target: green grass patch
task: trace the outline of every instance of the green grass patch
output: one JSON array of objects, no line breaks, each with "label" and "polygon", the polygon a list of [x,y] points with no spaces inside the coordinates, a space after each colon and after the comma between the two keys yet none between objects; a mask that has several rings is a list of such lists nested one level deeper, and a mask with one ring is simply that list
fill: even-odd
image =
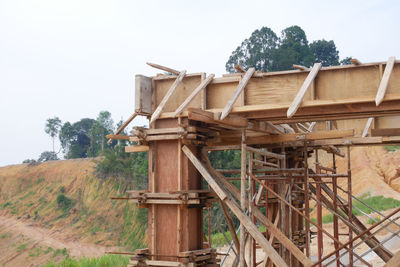
[{"label": "green grass patch", "polygon": [[[360,199],[369,206],[376,210],[380,211],[384,211],[390,209],[398,207],[400,207],[400,201],[392,198],[386,198],[383,196],[375,196],[371,197],[365,197]],[[356,200],[353,201],[353,206],[357,207],[367,214],[373,213],[373,210],[365,206],[360,202]],[[359,216],[363,214],[357,209],[353,208],[353,214],[357,216]]]},{"label": "green grass patch", "polygon": [[400,146],[384,146],[384,148],[388,151],[393,152],[400,149]]},{"label": "green grass patch", "polygon": [[19,252],[26,249],[27,245],[25,244],[23,244],[17,247],[17,252]]},{"label": "green grass patch", "polygon": [[42,266],[45,267],[125,267],[129,262],[129,257],[125,256],[117,255],[106,255],[96,258],[86,258],[86,257],[79,259],[65,259],[62,261],[57,263],[53,262],[48,263]]}]

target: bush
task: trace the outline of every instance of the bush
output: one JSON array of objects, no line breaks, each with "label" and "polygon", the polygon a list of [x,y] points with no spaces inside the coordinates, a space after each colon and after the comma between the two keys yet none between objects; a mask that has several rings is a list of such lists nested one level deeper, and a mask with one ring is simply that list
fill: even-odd
[{"label": "bush", "polygon": [[45,267],[64,267],[68,266],[79,267],[124,267],[128,265],[129,261],[129,257],[125,256],[117,255],[105,255],[98,258],[88,258],[84,257],[80,259],[65,259],[62,261],[58,263],[51,262],[44,265],[42,266]]},{"label": "bush", "polygon": [[69,198],[63,194],[62,193],[57,196],[57,202],[58,208],[62,209],[64,213],[68,212],[73,206],[74,205],[73,200]]}]

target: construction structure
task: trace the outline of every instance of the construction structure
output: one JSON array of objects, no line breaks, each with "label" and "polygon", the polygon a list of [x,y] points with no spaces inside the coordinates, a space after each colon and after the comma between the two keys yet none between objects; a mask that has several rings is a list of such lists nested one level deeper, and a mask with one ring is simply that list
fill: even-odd
[{"label": "construction structure", "polygon": [[[203,214],[212,204],[221,206],[233,240],[229,252],[236,256],[233,266],[373,266],[355,250],[361,244],[365,245],[378,256],[389,266],[395,266],[393,254],[382,245],[375,235],[390,223],[395,223],[394,217],[400,210],[395,210],[368,228],[353,213],[352,182],[350,160],[350,146],[379,145],[400,143],[400,62],[391,56],[387,62],[363,64],[357,60],[352,60],[352,65],[324,67],[318,62],[311,68],[295,65],[296,70],[262,73],[252,68],[245,70],[236,65],[238,72],[215,78],[213,74],[197,73],[190,74],[154,64],[147,63],[168,73],[150,77],[136,75],[135,112],[110,139],[126,139],[136,144],[125,147],[128,153],[149,151],[149,186],[147,191],[130,191],[128,199],[148,210],[148,247],[134,252],[129,266],[227,266],[210,243],[210,235],[203,232]],[[218,150],[236,150],[241,152],[241,169],[215,169],[207,154]],[[121,131],[138,115],[148,116],[150,128],[134,127],[130,136],[120,135]],[[326,231],[322,223],[322,209],[329,211],[333,216],[333,232]],[[335,157],[346,157],[348,161],[347,172],[338,173],[335,163]],[[321,153],[330,155],[331,163],[324,166],[319,160]],[[334,251],[324,251],[324,238],[334,243]],[[259,246],[266,254],[263,260],[257,261],[255,253]],[[232,214],[240,221],[240,236],[233,225]],[[315,204],[316,220],[310,219],[311,203]],[[317,252],[312,252],[310,248],[311,238],[317,241]],[[338,228],[339,223],[346,224],[346,231]],[[239,180],[240,186],[234,185],[233,180]]]}]

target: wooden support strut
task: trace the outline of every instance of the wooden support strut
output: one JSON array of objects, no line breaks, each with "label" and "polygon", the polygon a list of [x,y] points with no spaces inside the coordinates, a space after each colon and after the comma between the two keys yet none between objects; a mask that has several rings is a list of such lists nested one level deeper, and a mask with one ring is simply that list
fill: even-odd
[{"label": "wooden support strut", "polygon": [[263,235],[253,223],[249,217],[245,215],[245,214],[234,200],[228,197],[224,190],[214,179],[211,175],[199,160],[195,156],[186,145],[181,148],[185,154],[192,163],[196,168],[202,175],[224,203],[230,208],[232,212],[236,215],[243,225],[253,237],[261,246],[265,252],[269,254],[273,262],[278,266],[287,266],[287,265]]},{"label": "wooden support strut", "polygon": [[[275,238],[285,246],[305,267],[310,266],[313,264],[294,243],[279,230],[255,205],[251,203],[253,210],[254,216],[263,224],[264,224],[270,233],[275,236]],[[204,149],[202,152],[202,158],[206,167],[208,171],[212,173],[214,179],[219,183],[229,190],[232,195],[237,199],[240,199],[240,192],[238,188],[234,185],[225,179],[223,175],[213,169],[206,153]],[[248,205],[248,203],[245,204]]]},{"label": "wooden support strut", "polygon": [[180,73],[179,71],[171,68],[156,64],[148,62],[146,64],[154,68],[156,68],[173,74],[179,75]]},{"label": "wooden support strut", "polygon": [[205,89],[210,82],[212,82],[212,81],[215,76],[215,74],[210,74],[206,79],[202,81],[200,85],[196,88],[176,110],[174,114],[174,117],[178,116],[183,110],[186,106],[190,104],[190,103],[201,91]]},{"label": "wooden support strut", "polygon": [[393,68],[395,61],[395,57],[393,56],[394,57],[389,57],[388,62],[387,62],[383,76],[379,86],[375,100],[376,106],[379,106],[382,102],[385,96],[386,91],[388,86],[390,77],[392,73]]},{"label": "wooden support strut", "polygon": [[175,81],[169,89],[156,109],[152,115],[150,120],[150,124],[156,120],[160,115],[164,108],[164,107],[173,94],[175,92],[179,85],[182,81],[186,73],[186,70],[182,70],[184,71],[181,71]]},{"label": "wooden support strut", "polygon": [[232,109],[233,106],[242,91],[243,91],[251,77],[252,77],[255,71],[255,68],[249,68],[244,75],[242,79],[231,97],[225,106],[221,114],[220,120],[221,119],[222,120],[227,117]]},{"label": "wooden support strut", "polygon": [[315,63],[309,74],[305,80],[303,84],[289,108],[287,112],[287,117],[290,118],[295,114],[297,110],[300,106],[306,94],[308,89],[317,75],[323,64],[319,63]]},{"label": "wooden support strut", "polygon": [[[135,112],[135,113],[132,114],[119,128],[114,134],[109,137],[108,136],[106,137],[110,139],[107,142],[107,144],[110,144],[114,138],[112,137],[118,136],[119,136],[119,135],[129,124],[129,123],[139,114]],[[120,138],[116,138],[114,139],[118,139]]]}]

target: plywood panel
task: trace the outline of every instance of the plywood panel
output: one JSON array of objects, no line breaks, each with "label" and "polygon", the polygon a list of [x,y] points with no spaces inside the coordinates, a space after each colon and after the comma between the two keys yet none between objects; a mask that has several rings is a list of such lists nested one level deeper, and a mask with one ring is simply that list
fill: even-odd
[{"label": "plywood panel", "polygon": [[[226,104],[229,100],[232,95],[238,84],[237,82],[230,82],[232,83],[210,84],[207,88],[207,93],[206,97],[207,103],[207,107],[208,109],[217,108],[224,108]],[[240,96],[233,106],[236,107],[236,106],[240,106],[241,101],[241,97]]]},{"label": "plywood panel", "polygon": [[391,76],[389,80],[388,88],[387,89],[386,94],[390,94],[399,93],[400,91],[400,64],[395,64],[393,68]]},{"label": "plywood panel", "polygon": [[[164,106],[163,112],[171,112],[176,110],[184,101],[196,87],[200,84],[202,79],[201,73],[200,75],[185,77],[172,96],[169,102]],[[153,90],[156,96],[156,105],[157,107],[168,90],[172,85],[175,79],[165,79],[163,80],[155,80],[154,83],[155,85]],[[192,101],[188,106],[189,107],[200,108],[202,103],[201,98],[203,97],[199,93]]]},{"label": "plywood panel", "polygon": [[[246,94],[246,105],[253,105],[273,103],[291,103],[308,74],[308,72],[302,72],[300,73],[283,75],[269,76],[261,78],[252,78],[249,82],[245,90]],[[305,99],[310,99],[310,90],[308,90]]]},{"label": "plywood panel", "polygon": [[315,84],[316,86],[316,99],[342,99],[363,96],[375,96],[380,82],[379,66],[370,66],[368,67],[350,68],[325,71],[321,71],[318,76],[318,79]]},{"label": "plywood panel", "polygon": [[400,116],[390,116],[386,117],[382,117],[376,118],[375,124],[376,126],[376,128],[400,128]]}]

